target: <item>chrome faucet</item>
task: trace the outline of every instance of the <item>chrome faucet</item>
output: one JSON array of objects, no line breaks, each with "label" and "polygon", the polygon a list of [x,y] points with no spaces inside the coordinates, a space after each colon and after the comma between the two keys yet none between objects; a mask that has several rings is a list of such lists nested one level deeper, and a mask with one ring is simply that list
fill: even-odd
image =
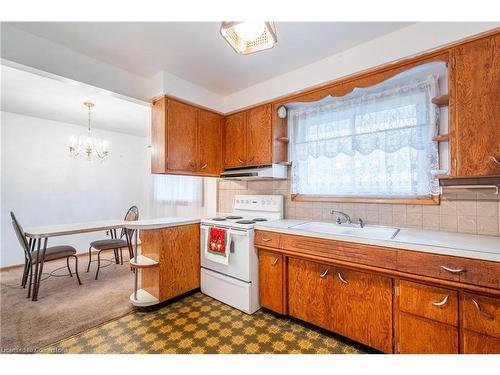
[{"label": "chrome faucet", "polygon": [[[350,224],[352,223],[351,219],[349,215],[341,211],[339,211],[332,209],[331,211],[330,209],[330,214],[335,215],[333,214],[337,214],[343,216],[345,219],[345,223]],[[337,224],[341,224],[342,222],[340,216],[337,216],[336,221]]]}]

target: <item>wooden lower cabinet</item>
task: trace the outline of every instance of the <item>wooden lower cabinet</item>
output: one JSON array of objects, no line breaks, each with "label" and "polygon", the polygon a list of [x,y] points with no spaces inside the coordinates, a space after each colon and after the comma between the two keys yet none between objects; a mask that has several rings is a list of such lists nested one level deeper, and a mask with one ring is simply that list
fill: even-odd
[{"label": "wooden lower cabinet", "polygon": [[288,262],[288,311],[291,316],[329,330],[333,328],[332,321],[332,304],[334,300],[333,286],[332,267],[308,261],[290,258]]},{"label": "wooden lower cabinet", "polygon": [[283,278],[284,260],[282,255],[271,252],[261,250],[259,253],[259,297],[261,306],[280,314],[284,314],[283,285]]},{"label": "wooden lower cabinet", "polygon": [[450,354],[459,352],[458,305],[458,292],[451,290],[403,280],[399,280],[397,297],[398,303],[395,310],[398,315],[397,344],[397,352],[405,354]]},{"label": "wooden lower cabinet", "polygon": [[200,236],[199,224],[185,225],[160,229],[140,231],[141,247],[141,254],[159,262],[158,267],[141,270],[141,287],[162,302],[183,294],[200,287]]},{"label": "wooden lower cabinet", "polygon": [[333,302],[331,306],[331,329],[335,332],[384,352],[389,352],[393,351],[392,290],[392,279],[368,273],[338,268],[333,268]]},{"label": "wooden lower cabinet", "polygon": [[400,312],[399,315],[399,330],[397,352],[404,354],[456,354],[459,352],[458,339],[458,331],[457,327],[417,316],[416,315]]},{"label": "wooden lower cabinet", "polygon": [[392,352],[392,279],[356,271],[337,268],[330,266],[303,260],[290,259],[288,265],[288,307],[290,315],[297,318],[340,334],[384,352]]},{"label": "wooden lower cabinet", "polygon": [[[299,319],[387,353],[419,354],[500,353],[500,330],[499,263],[403,250],[398,250],[397,265],[393,258],[392,249],[376,254],[370,251],[372,247],[360,245],[353,258],[348,260],[348,250],[354,249],[354,244],[346,246],[338,241],[299,236],[276,232],[256,231],[255,243],[260,253],[260,287],[261,305],[271,310]],[[464,270],[452,272],[445,268]]]}]

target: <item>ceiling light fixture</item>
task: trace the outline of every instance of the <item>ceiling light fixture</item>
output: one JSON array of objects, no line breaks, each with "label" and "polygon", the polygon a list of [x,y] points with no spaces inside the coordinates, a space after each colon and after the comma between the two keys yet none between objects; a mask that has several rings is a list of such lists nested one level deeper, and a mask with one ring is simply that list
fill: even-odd
[{"label": "ceiling light fixture", "polygon": [[272,48],[277,42],[276,30],[274,22],[259,22],[245,21],[243,22],[222,22],[220,30],[221,34],[224,38],[238,54],[242,54],[245,55]]},{"label": "ceiling light fixture", "polygon": [[92,155],[95,154],[101,159],[107,158],[109,154],[108,143],[97,138],[92,135],[91,126],[91,108],[94,107],[94,104],[90,102],[86,102],[82,103],[88,108],[88,129],[86,133],[78,137],[78,144],[75,136],[71,137],[69,146],[68,146],[70,154],[75,157],[81,154],[85,154],[87,156],[87,160],[91,160]]}]

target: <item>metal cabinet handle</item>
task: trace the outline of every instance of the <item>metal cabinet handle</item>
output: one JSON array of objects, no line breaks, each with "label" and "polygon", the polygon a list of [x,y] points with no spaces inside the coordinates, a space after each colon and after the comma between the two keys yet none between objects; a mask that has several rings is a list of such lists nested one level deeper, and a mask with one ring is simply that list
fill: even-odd
[{"label": "metal cabinet handle", "polygon": [[240,163],[244,163],[244,161],[239,157],[238,156],[238,160]]},{"label": "metal cabinet handle", "polygon": [[325,278],[327,275],[329,271],[328,269],[324,271],[320,276],[321,278]]},{"label": "metal cabinet handle", "polygon": [[260,239],[264,242],[268,242],[272,240],[271,238],[265,238],[263,237]]},{"label": "metal cabinet handle", "polygon": [[488,158],[495,163],[495,164],[500,166],[500,160],[499,160],[494,156],[493,155]]},{"label": "metal cabinet handle", "polygon": [[338,272],[337,275],[341,282],[345,284],[348,284],[348,281],[344,279],[340,272]]},{"label": "metal cabinet handle", "polygon": [[464,268],[455,269],[444,266],[439,266],[443,269],[451,273],[456,273],[454,274],[466,272],[466,269]]},{"label": "metal cabinet handle", "polygon": [[206,163],[199,168],[202,169],[203,169],[207,167],[209,165]]},{"label": "metal cabinet handle", "polygon": [[432,305],[438,307],[445,305],[448,301],[449,296],[447,295],[439,302],[433,302]]},{"label": "metal cabinet handle", "polygon": [[279,260],[279,257],[277,257],[272,264],[272,266],[275,266]]},{"label": "metal cabinet handle", "polygon": [[476,308],[479,313],[483,316],[489,320],[493,320],[495,318],[492,315],[481,310],[481,307],[479,303],[473,299],[472,298],[472,302]]}]

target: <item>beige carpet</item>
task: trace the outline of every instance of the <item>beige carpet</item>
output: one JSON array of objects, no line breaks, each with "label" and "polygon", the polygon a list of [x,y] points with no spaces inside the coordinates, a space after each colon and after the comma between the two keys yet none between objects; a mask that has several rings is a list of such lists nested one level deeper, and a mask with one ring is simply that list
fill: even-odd
[{"label": "beige carpet", "polygon": [[[37,303],[27,298],[27,290],[20,287],[22,268],[4,271],[0,272],[0,280],[1,298],[0,302],[1,332],[0,349],[2,353],[17,352],[32,352],[36,349],[83,331],[102,323],[124,315],[130,312],[133,308],[129,301],[129,297],[133,290],[133,275],[128,264],[120,265],[112,264],[108,267],[100,269],[99,280],[94,280],[96,263],[92,263],[90,272],[86,274],[87,256],[79,257],[79,272],[82,283],[80,287],[75,277],[51,277],[42,282]],[[65,260],[45,263],[44,273],[65,265]],[[103,253],[104,258],[111,258],[111,253]],[[65,274],[67,269],[61,269],[58,274]]]}]

